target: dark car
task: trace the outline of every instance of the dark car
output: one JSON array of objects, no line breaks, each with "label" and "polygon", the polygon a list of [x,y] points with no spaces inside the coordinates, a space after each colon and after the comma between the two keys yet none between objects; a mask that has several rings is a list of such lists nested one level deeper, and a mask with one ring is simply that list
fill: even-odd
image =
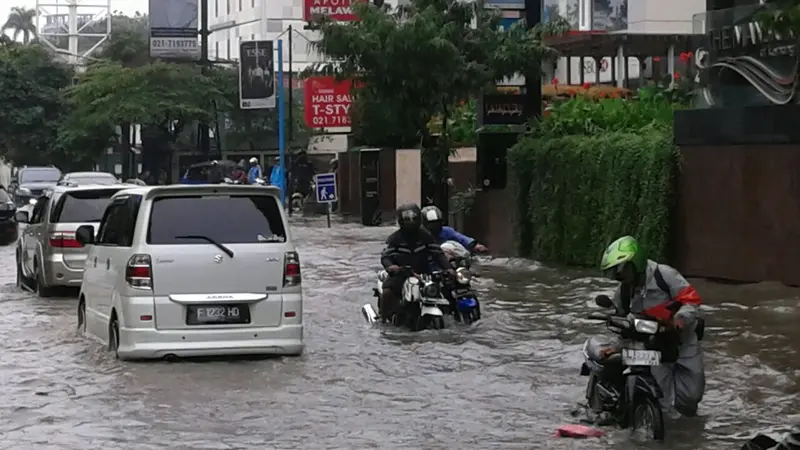
[{"label": "dark car", "polygon": [[17,223],[15,218],[17,209],[15,204],[11,199],[5,189],[0,189],[0,244],[6,244],[16,241],[18,230]]},{"label": "dark car", "polygon": [[30,199],[37,199],[44,193],[45,189],[56,186],[62,175],[61,171],[55,167],[51,166],[43,167],[30,167],[26,166],[19,169],[11,181],[10,192],[12,193],[14,201],[18,207],[30,203]]},{"label": "dark car", "polygon": [[237,162],[226,160],[212,160],[191,165],[180,180],[180,184],[216,184],[223,183],[225,178],[231,177],[232,172],[237,166]]}]

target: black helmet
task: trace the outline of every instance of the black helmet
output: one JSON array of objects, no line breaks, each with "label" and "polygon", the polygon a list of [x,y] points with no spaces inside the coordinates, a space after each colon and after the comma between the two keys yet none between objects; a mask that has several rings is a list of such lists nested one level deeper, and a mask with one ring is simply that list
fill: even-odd
[{"label": "black helmet", "polygon": [[434,237],[439,235],[444,224],[444,217],[442,211],[437,207],[433,205],[424,207],[421,211],[422,215],[422,224]]},{"label": "black helmet", "polygon": [[409,232],[419,231],[422,222],[420,206],[412,203],[407,203],[398,207],[396,213],[398,226],[404,231]]}]

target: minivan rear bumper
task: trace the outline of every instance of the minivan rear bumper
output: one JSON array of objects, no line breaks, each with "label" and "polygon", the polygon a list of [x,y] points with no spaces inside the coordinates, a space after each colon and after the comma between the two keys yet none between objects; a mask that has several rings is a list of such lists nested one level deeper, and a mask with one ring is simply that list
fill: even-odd
[{"label": "minivan rear bumper", "polygon": [[118,354],[121,359],[160,359],[167,356],[188,357],[241,355],[273,355],[290,356],[303,354],[303,324],[286,324],[278,327],[216,330],[212,329],[194,330],[165,330],[134,328],[121,328]]},{"label": "minivan rear bumper", "polygon": [[67,266],[64,260],[63,255],[58,252],[47,257],[44,269],[44,275],[48,286],[60,286],[77,287],[81,286],[83,277],[84,269],[82,264],[80,268],[74,268]]}]

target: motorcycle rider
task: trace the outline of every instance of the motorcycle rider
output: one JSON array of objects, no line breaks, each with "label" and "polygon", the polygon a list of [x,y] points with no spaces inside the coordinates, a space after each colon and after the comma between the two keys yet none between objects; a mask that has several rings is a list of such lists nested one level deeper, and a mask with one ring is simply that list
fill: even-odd
[{"label": "motorcycle rider", "polygon": [[[697,309],[702,300],[697,292],[677,270],[669,266],[647,259],[637,241],[632,236],[625,236],[608,245],[601,259],[601,269],[605,276],[621,283],[612,299],[618,310],[625,313],[643,314],[673,328],[679,338],[677,353],[677,361],[652,367],[652,373],[663,393],[662,409],[672,413],[672,407],[683,416],[695,416],[705,388],[705,378],[703,356],[699,341],[702,337],[704,323]],[[619,348],[605,349],[604,354],[619,352]]]},{"label": "motorcycle rider", "polygon": [[381,263],[389,275],[384,282],[378,305],[380,318],[385,321],[391,318],[399,306],[402,295],[403,284],[410,274],[404,267],[410,268],[413,273],[428,273],[430,269],[429,261],[435,261],[440,268],[452,275],[454,273],[450,266],[449,262],[431,234],[421,226],[422,221],[420,207],[412,202],[398,207],[396,212],[399,229],[392,233],[386,240],[386,245],[381,255]]},{"label": "motorcycle rider", "polygon": [[422,208],[422,219],[424,227],[436,238],[438,245],[447,241],[452,240],[457,242],[471,252],[483,253],[488,252],[488,249],[473,238],[460,233],[453,228],[444,225],[444,216],[441,210],[433,204]]},{"label": "motorcycle rider", "polygon": [[262,178],[263,174],[262,169],[259,163],[259,160],[255,157],[251,157],[249,161],[250,167],[248,174],[248,182],[251,184],[256,184],[256,180],[259,178]]}]

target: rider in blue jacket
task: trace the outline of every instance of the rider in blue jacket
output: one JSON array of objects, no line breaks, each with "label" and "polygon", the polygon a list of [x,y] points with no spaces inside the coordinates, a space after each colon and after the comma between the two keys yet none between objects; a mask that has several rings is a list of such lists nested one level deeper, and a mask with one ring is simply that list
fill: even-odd
[{"label": "rider in blue jacket", "polygon": [[437,207],[432,205],[422,208],[422,220],[424,227],[436,238],[438,245],[450,240],[458,242],[471,252],[484,253],[488,251],[487,247],[479,243],[473,238],[460,233],[453,228],[444,225],[444,217],[442,211]]}]

